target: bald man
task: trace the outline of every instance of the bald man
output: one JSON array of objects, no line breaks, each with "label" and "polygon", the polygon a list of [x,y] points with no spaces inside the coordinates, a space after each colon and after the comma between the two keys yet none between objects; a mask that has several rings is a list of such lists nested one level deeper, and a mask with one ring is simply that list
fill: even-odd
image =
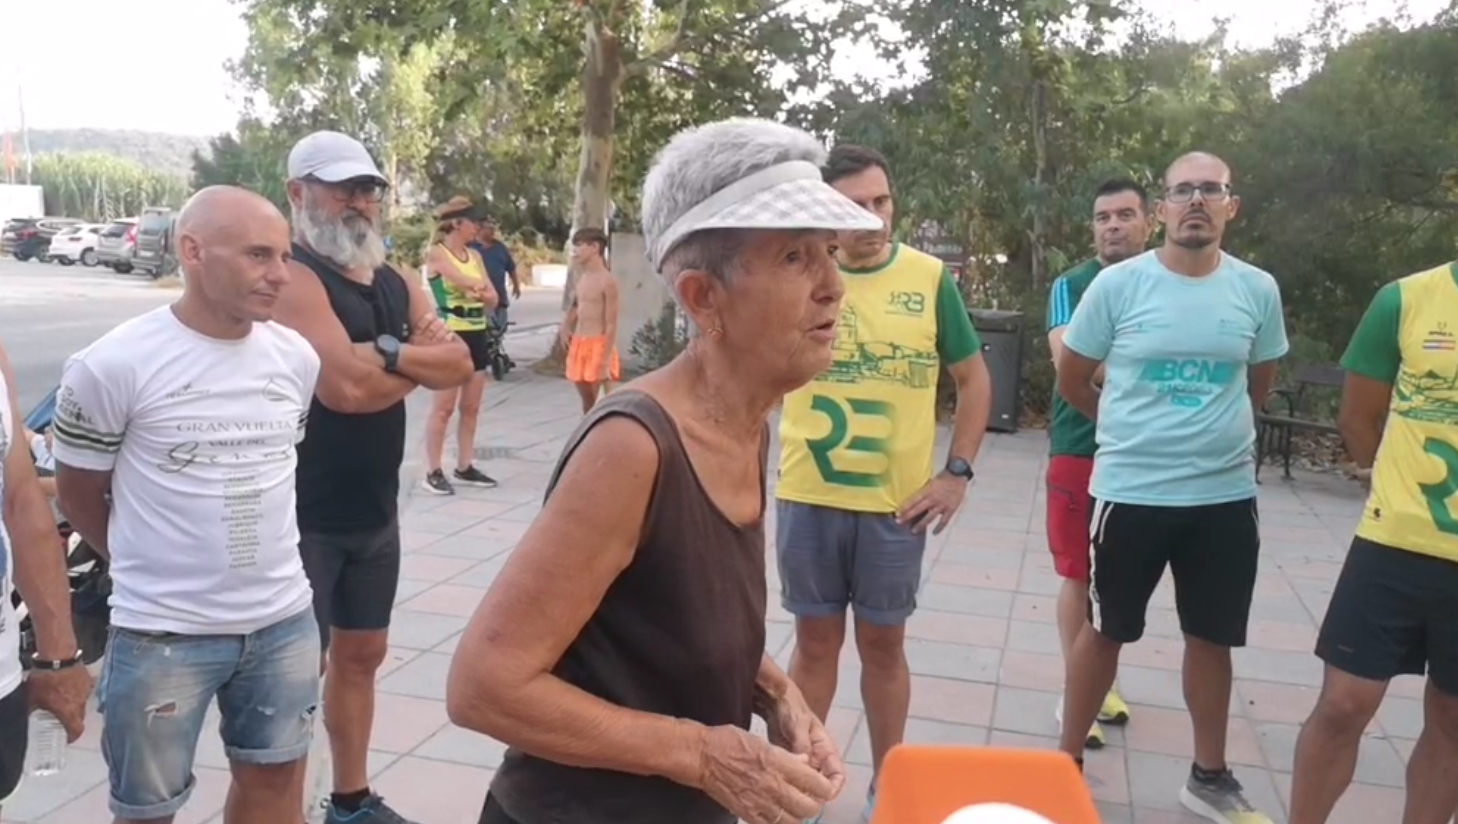
[{"label": "bald man", "polygon": [[[1086,735],[1115,677],[1121,647],[1142,637],[1148,602],[1167,567],[1173,575],[1180,628],[1185,640],[1184,697],[1193,721],[1193,764],[1179,797],[1186,808],[1209,821],[1254,824],[1271,820],[1251,806],[1224,758],[1232,680],[1231,649],[1245,644],[1260,545],[1254,460],[1255,416],[1270,390],[1277,362],[1288,350],[1279,289],[1271,275],[1221,251],[1225,228],[1239,210],[1228,165],[1213,155],[1192,152],[1168,168],[1155,213],[1166,229],[1163,246],[1105,269],[1084,294],[1067,327],[1058,366],[1058,390],[1067,402],[1095,423],[1098,448],[1092,473],[1090,620],[1075,639],[1069,658],[1061,747],[1081,764]],[[1101,391],[1093,382],[1101,364],[1106,372]]]},{"label": "bald man", "polygon": [[215,186],[196,193],[178,216],[175,245],[186,283],[180,300],[124,323],[66,362],[54,430],[60,505],[88,543],[111,558],[113,635],[99,698],[105,716],[101,748],[110,769],[110,806],[117,822],[170,822],[194,789],[193,760],[209,705],[215,698],[222,715],[221,733],[233,780],[223,820],[229,824],[283,824],[302,821],[303,766],[319,696],[320,643],[310,588],[298,551],[294,479],[296,454],[319,369],[319,357],[299,334],[272,321],[273,304],[289,276],[290,231],[280,212],[263,198],[239,189]]}]

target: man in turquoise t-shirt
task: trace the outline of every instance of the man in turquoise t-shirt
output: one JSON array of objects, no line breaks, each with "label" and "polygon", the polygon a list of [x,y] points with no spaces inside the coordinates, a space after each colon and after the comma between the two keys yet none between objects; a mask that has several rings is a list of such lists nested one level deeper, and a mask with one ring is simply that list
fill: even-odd
[{"label": "man in turquoise t-shirt", "polygon": [[[1212,155],[1197,153],[1182,157],[1169,168],[1157,213],[1167,230],[1163,247],[1104,270],[1084,295],[1066,330],[1058,377],[1059,393],[1096,425],[1098,446],[1090,489],[1091,621],[1075,642],[1069,663],[1061,747],[1081,763],[1085,735],[1114,679],[1120,648],[1142,637],[1147,604],[1168,565],[1175,581],[1177,610],[1186,644],[1184,681],[1194,729],[1194,764],[1179,797],[1186,808],[1212,821],[1248,824],[1269,820],[1253,809],[1226,763],[1224,747],[1232,682],[1230,648],[1244,645],[1260,544],[1254,464],[1255,414],[1269,392],[1277,362],[1288,350],[1278,286],[1270,275],[1221,251],[1224,226],[1239,210],[1227,164]],[[1100,364],[1106,369],[1101,391],[1093,383]]]},{"label": "man in turquoise t-shirt", "polygon": [[[1057,621],[1062,651],[1066,661],[1073,641],[1088,620],[1089,549],[1088,524],[1091,501],[1088,491],[1096,445],[1094,424],[1054,392],[1049,430],[1050,456],[1046,479],[1046,521],[1049,546],[1057,573],[1063,580],[1057,599]],[[1097,256],[1083,262],[1054,280],[1047,310],[1048,339],[1055,366],[1062,350],[1064,331],[1082,297],[1102,269],[1144,252],[1152,227],[1147,190],[1132,179],[1117,179],[1104,182],[1094,193],[1092,231]],[[1094,750],[1105,744],[1100,721],[1118,725],[1129,721],[1129,709],[1114,689],[1110,691],[1088,735],[1087,746]],[[1061,720],[1062,699],[1057,706]]]}]

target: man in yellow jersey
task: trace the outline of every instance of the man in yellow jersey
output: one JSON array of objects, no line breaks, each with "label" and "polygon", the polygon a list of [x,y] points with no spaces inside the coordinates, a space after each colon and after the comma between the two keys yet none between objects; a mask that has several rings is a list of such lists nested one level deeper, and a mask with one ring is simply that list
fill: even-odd
[{"label": "man in yellow jersey", "polygon": [[1317,640],[1316,653],[1327,663],[1322,693],[1297,742],[1289,824],[1324,824],[1353,776],[1361,734],[1379,707],[1392,676],[1426,673],[1425,726],[1408,761],[1406,810],[1401,824],[1447,824],[1458,805],[1458,508],[1453,499],[1458,492],[1458,264],[1450,264],[1389,283],[1378,291],[1349,343],[1341,364],[1347,372],[1339,418],[1342,437],[1357,466],[1372,468],[1372,489]]},{"label": "man in yellow jersey", "polygon": [[[815,381],[785,397],[780,425],[781,455],[777,488],[777,543],[783,607],[796,617],[796,644],[789,671],[813,710],[824,719],[834,698],[848,606],[854,610],[856,643],[863,666],[862,689],[875,769],[903,737],[910,699],[910,678],[904,651],[904,625],[915,608],[927,532],[940,533],[951,521],[964,497],[990,413],[990,380],[977,337],[955,283],[940,260],[890,239],[894,203],[887,162],[876,150],[843,144],[831,150],[822,174],[826,182],[883,221],[882,229],[841,236],[838,253],[845,289],[831,367]],[[941,470],[933,473],[938,377],[944,364],[956,383],[958,401],[949,454]],[[874,779],[865,812],[874,805]]]}]

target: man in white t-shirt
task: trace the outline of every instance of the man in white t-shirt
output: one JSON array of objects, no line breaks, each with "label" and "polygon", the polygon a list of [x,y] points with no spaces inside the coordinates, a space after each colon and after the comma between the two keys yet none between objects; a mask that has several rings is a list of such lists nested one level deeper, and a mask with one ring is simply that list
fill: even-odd
[{"label": "man in white t-shirt", "polygon": [[[63,547],[37,477],[16,407],[11,365],[0,347],[0,498],[3,502],[3,521],[0,525],[0,808],[19,786],[22,777],[27,746],[29,716],[32,709],[44,710],[58,717],[73,742],[83,731],[86,701],[91,691],[91,678],[84,667],[73,629]],[[12,583],[25,599],[37,642],[29,681],[23,681],[18,621],[11,604]]]},{"label": "man in white t-shirt", "polygon": [[194,195],[176,220],[177,254],[186,276],[182,299],[123,324],[67,361],[58,400],[54,443],[60,504],[87,543],[111,558],[113,635],[99,695],[104,720],[102,751],[110,768],[111,809],[120,823],[172,818],[194,790],[193,760],[209,703],[216,698],[222,715],[221,733],[234,778],[224,820],[230,824],[276,824],[300,819],[304,763],[319,695],[319,634],[312,610],[312,593],[298,553],[294,479],[297,442],[302,436],[319,369],[319,358],[300,334],[271,321],[273,304],[289,276],[290,233],[278,209],[252,192],[215,186]]}]

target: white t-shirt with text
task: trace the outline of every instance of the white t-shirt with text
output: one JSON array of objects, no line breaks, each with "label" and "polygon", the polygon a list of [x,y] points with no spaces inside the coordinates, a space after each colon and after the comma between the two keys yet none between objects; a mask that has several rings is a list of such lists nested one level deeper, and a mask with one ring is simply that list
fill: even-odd
[{"label": "white t-shirt with text", "polygon": [[167,306],[126,322],[66,362],[58,398],[54,439],[55,461],[73,468],[113,472],[108,541],[113,581],[112,624],[126,629],[198,635],[249,634],[305,610],[313,595],[299,556],[295,500],[296,445],[302,438],[320,367],[317,353],[297,332],[272,322],[259,323],[241,340],[210,339],[182,324]]}]

